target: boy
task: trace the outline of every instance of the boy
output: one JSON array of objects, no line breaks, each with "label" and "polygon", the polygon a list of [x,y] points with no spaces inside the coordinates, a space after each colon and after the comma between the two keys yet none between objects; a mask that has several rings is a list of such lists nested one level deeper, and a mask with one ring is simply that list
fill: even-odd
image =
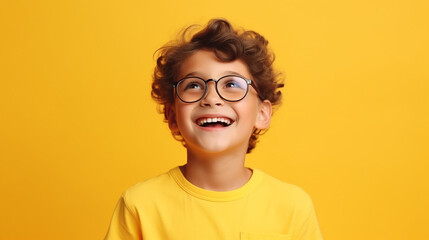
[{"label": "boy", "polygon": [[185,145],[187,152],[187,165],[174,168],[167,173],[138,184],[124,192],[116,207],[106,239],[167,239],[171,240],[212,239],[272,239],[309,240],[322,239],[311,200],[307,194],[297,187],[280,181],[256,169],[249,169],[244,166],[245,155],[254,148],[258,135],[269,126],[273,107],[280,103],[281,95],[279,88],[283,87],[272,68],[274,56],[267,48],[268,43],[260,34],[250,31],[236,32],[226,20],[214,19],[202,30],[186,41],[186,35],[191,29],[185,30],[181,41],[166,46],[160,50],[152,88],[152,96],[160,105],[173,135]]}]

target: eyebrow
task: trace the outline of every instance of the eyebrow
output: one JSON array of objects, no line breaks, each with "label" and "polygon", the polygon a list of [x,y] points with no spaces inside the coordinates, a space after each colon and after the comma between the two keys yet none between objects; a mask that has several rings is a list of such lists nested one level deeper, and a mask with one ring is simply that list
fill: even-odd
[{"label": "eyebrow", "polygon": [[[180,78],[181,79],[189,77],[199,77],[205,74],[203,74],[200,72],[194,71],[196,72],[191,72],[185,75],[184,77]],[[239,73],[234,71],[224,71],[226,72],[222,72],[226,75],[236,75],[247,79],[248,78]]]}]

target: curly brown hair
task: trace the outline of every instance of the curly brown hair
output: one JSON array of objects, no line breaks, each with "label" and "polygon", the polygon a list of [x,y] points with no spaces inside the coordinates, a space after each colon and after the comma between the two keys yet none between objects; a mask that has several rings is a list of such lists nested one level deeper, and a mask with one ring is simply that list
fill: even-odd
[{"label": "curly brown hair", "polygon": [[[280,78],[280,74],[274,71],[272,64],[275,58],[274,53],[267,48],[268,42],[265,38],[256,32],[252,31],[238,30],[234,29],[228,21],[223,19],[213,19],[208,22],[207,26],[190,37],[197,25],[193,25],[185,29],[177,40],[169,43],[156,51],[157,57],[157,64],[154,71],[151,96],[159,105],[159,111],[164,114],[165,120],[168,121],[168,113],[167,108],[174,104],[173,84],[177,79],[181,65],[187,57],[202,49],[207,49],[211,50],[215,53],[216,57],[223,61],[233,61],[237,59],[243,60],[247,65],[250,73],[254,80],[260,101],[269,100],[274,108],[280,105],[282,95],[280,90],[284,85]],[[255,128],[251,137],[250,136],[247,154],[255,147],[259,135],[263,134],[265,130]],[[174,138],[185,144],[180,132],[172,132]]]}]

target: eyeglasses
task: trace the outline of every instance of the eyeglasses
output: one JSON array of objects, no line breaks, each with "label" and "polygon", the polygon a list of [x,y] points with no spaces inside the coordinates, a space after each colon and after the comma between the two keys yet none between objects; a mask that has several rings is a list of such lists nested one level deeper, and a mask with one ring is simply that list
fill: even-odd
[{"label": "eyeglasses", "polygon": [[216,90],[218,94],[223,100],[231,102],[236,102],[242,100],[247,94],[249,90],[249,85],[252,85],[252,80],[246,79],[240,76],[232,75],[227,75],[217,79],[219,80],[209,79],[205,80],[199,77],[188,77],[184,78],[173,84],[176,93],[180,100],[186,103],[193,103],[199,101],[206,96],[208,87],[208,83],[211,81],[215,82],[216,86]]}]

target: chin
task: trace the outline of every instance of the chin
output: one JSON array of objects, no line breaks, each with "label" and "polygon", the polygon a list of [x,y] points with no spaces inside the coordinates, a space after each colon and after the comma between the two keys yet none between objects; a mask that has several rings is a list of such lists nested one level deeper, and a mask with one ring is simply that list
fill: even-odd
[{"label": "chin", "polygon": [[224,145],[225,144],[216,144],[210,143],[212,144],[200,144],[199,147],[202,151],[209,153],[219,153],[224,152],[229,150],[229,147]]},{"label": "chin", "polygon": [[[240,146],[239,145],[231,143],[227,141],[197,141],[199,142],[193,144],[187,145],[192,148],[198,149],[199,152],[204,152],[208,154],[216,154],[239,150]],[[247,145],[246,148],[247,150]]]}]

